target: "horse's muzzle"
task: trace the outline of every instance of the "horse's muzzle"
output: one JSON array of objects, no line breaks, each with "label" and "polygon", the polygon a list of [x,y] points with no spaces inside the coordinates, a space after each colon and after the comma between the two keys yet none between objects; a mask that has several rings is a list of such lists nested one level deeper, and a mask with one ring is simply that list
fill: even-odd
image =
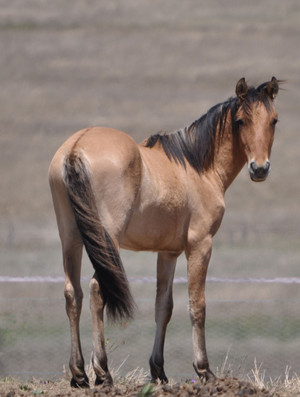
[{"label": "horse's muzzle", "polygon": [[264,181],[267,177],[269,173],[271,168],[269,159],[267,160],[265,164],[261,166],[256,164],[256,162],[255,161],[251,161],[249,164],[248,169],[252,181],[259,182]]}]

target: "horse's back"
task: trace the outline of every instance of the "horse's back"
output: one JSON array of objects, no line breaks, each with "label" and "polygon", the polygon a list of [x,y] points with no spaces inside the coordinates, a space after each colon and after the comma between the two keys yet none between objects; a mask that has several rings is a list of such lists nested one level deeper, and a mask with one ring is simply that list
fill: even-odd
[{"label": "horse's back", "polygon": [[114,164],[120,168],[124,168],[138,162],[140,155],[138,147],[134,140],[130,136],[123,132],[115,129],[103,127],[90,127],[77,132],[67,139],[56,152],[51,162],[49,172],[49,177],[52,178],[55,176],[62,175],[63,163],[67,156],[74,152],[86,160],[93,174],[97,174],[97,168],[99,168],[99,163],[107,170],[109,166]]}]

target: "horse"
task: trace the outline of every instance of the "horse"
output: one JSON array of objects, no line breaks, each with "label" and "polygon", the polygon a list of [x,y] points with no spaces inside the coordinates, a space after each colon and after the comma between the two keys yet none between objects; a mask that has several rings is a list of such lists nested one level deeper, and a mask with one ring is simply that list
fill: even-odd
[{"label": "horse", "polygon": [[62,249],[65,276],[64,293],[71,334],[71,347],[70,366],[72,387],[89,387],[89,380],[86,374],[80,340],[79,325],[83,295],[80,283],[83,245],[94,268],[94,274],[90,282],[90,303],[93,327],[93,343],[92,364],[96,376],[95,385],[111,385],[113,381],[108,367],[104,335],[104,309],[109,320],[132,319],[135,306],[119,253],[120,248],[136,251],[157,251],[157,288],[155,306],[156,329],[153,350],[149,361],[152,381],[168,382],[164,369],[164,345],[167,326],[171,318],[173,306],[172,286],[177,257],[184,252],[187,259],[189,310],[192,327],[193,365],[198,377],[208,381],[216,377],[210,368],[205,344],[205,281],[212,248],[212,241],[221,223],[225,210],[224,193],[247,162],[251,181],[265,181],[270,171],[270,157],[275,128],[278,118],[274,103],[281,81],[272,76],[271,80],[256,87],[248,85],[243,77],[237,82],[234,96],[216,105],[189,126],[173,132],[160,132],[138,144],[124,132],[106,127],[92,127],[81,130],[74,134],[58,149],[51,162],[49,170],[49,179]]}]

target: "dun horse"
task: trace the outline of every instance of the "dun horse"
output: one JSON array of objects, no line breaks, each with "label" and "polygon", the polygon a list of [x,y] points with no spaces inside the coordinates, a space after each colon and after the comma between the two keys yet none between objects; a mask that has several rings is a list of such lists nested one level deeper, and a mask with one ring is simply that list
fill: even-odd
[{"label": "dun horse", "polygon": [[75,133],[58,150],[51,163],[49,173],[50,183],[62,247],[65,276],[64,291],[71,332],[71,350],[70,367],[72,374],[71,385],[75,387],[89,387],[89,381],[85,371],[80,341],[79,324],[83,295],[80,283],[82,251],[84,245],[95,271],[90,283],[90,293],[93,328],[93,349],[92,362],[96,377],[96,384],[112,384],[112,379],[107,364],[103,326],[105,309],[108,317],[114,319],[131,318],[134,310],[134,304],[119,254],[120,247],[133,251],[145,250],[158,252],[157,267],[157,291],[155,309],[156,333],[150,363],[152,379],[168,382],[164,370],[164,344],[167,325],[171,317],[173,305],[172,286],[177,257],[184,251],[187,259],[190,319],[192,323],[193,365],[198,376],[208,379],[215,377],[209,366],[205,342],[205,281],[212,248],[212,240],[221,223],[224,212],[224,193],[246,162],[252,181],[264,181],[270,172],[270,156],[277,116],[273,102],[279,90],[279,81],[274,77],[256,88],[247,86],[244,77],[237,82],[235,96],[213,107],[204,115],[189,126],[172,133],[159,133],[139,144],[123,132],[108,128],[88,128]]}]

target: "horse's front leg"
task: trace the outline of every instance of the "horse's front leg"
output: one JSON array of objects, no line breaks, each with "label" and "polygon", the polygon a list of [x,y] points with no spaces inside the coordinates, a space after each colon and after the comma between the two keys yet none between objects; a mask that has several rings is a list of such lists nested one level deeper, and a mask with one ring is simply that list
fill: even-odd
[{"label": "horse's front leg", "polygon": [[99,283],[94,275],[90,283],[90,304],[92,316],[93,326],[93,346],[92,363],[96,376],[95,385],[111,385],[113,381],[107,366],[107,357],[105,348],[104,327],[104,310],[105,304],[102,297],[101,290]]},{"label": "horse's front leg", "polygon": [[207,269],[211,254],[212,244],[212,239],[209,235],[197,245],[190,246],[187,253],[188,261],[188,272],[189,294],[189,306],[193,332],[193,345],[194,359],[193,366],[199,378],[203,378],[206,380],[214,379],[215,376],[210,369],[206,350],[205,333],[205,316],[206,312],[205,293],[205,284]]},{"label": "horse's front leg", "polygon": [[172,287],[177,258],[178,257],[167,253],[159,253],[157,263],[157,285],[155,309],[156,332],[153,350],[149,361],[152,379],[153,383],[159,380],[165,383],[169,381],[168,380],[164,371],[164,346],[166,330],[172,314],[173,304]]}]

